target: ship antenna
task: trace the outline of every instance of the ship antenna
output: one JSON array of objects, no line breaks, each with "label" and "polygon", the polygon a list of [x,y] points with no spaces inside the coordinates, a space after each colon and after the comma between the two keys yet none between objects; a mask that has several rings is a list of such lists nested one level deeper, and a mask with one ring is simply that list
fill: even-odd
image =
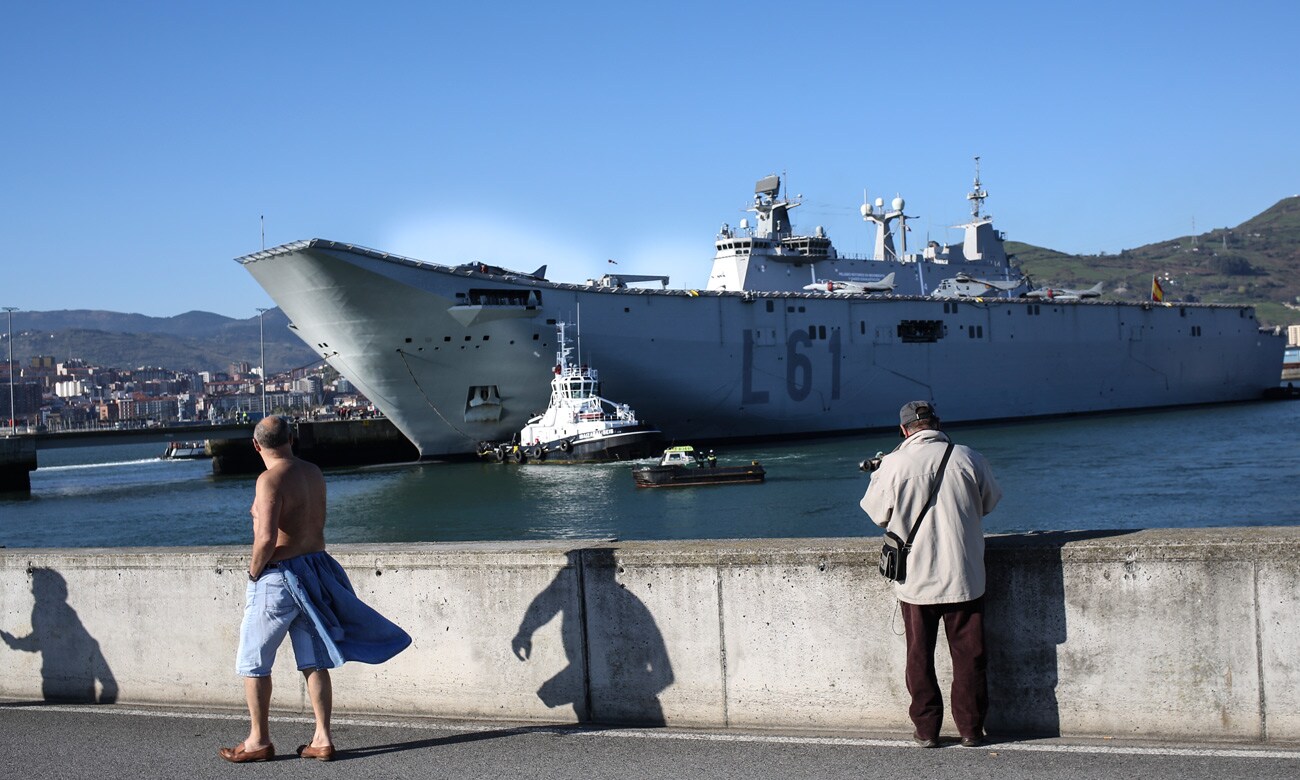
[{"label": "ship antenna", "polygon": [[974,156],[976,170],[973,188],[971,192],[966,197],[972,201],[972,216],[974,220],[979,220],[983,200],[987,198],[988,193],[981,188],[980,175],[980,156]]},{"label": "ship antenna", "polygon": [[561,320],[556,323],[557,333],[556,374],[561,373],[567,364],[566,356],[567,346],[567,341],[565,335],[565,323]]}]

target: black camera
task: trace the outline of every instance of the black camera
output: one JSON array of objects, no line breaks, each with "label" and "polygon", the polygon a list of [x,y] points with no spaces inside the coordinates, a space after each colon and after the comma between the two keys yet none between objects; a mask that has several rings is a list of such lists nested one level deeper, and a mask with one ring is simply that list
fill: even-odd
[{"label": "black camera", "polygon": [[864,472],[869,473],[873,472],[879,468],[881,464],[883,456],[883,452],[877,452],[874,456],[859,463],[859,469]]}]

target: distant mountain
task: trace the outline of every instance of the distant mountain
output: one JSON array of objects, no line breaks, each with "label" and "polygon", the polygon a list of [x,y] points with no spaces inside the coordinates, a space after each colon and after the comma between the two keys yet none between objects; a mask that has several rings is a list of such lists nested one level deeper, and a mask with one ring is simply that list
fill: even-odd
[{"label": "distant mountain", "polygon": [[1152,275],[1160,276],[1168,300],[1255,304],[1260,321],[1268,325],[1300,323],[1300,310],[1287,307],[1300,303],[1300,195],[1284,199],[1265,211],[1235,227],[1213,229],[1195,236],[1184,236],[1123,251],[1117,254],[1073,255],[1010,240],[1006,247],[1037,286],[1089,287],[1099,281],[1105,284],[1104,298],[1136,300],[1149,299]]},{"label": "distant mountain", "polygon": [[[240,321],[214,313],[194,311],[170,317],[152,317],[144,315],[92,310],[62,310],[43,312],[24,312],[15,316],[22,318],[25,329],[51,332],[72,329],[95,330],[113,333],[155,333],[202,338]],[[272,311],[266,313],[266,325],[270,328]],[[256,316],[252,320],[256,326]]]},{"label": "distant mountain", "polygon": [[[25,365],[29,356],[52,355],[59,362],[76,357],[92,364],[117,368],[160,366],[168,369],[225,371],[231,363],[246,362],[255,367],[260,361],[258,316],[240,320],[206,312],[193,311],[171,317],[159,317],[103,311],[69,310],[41,312],[14,312],[14,362]],[[271,373],[316,363],[320,358],[288,329],[288,318],[276,307],[263,315],[267,369]]]}]

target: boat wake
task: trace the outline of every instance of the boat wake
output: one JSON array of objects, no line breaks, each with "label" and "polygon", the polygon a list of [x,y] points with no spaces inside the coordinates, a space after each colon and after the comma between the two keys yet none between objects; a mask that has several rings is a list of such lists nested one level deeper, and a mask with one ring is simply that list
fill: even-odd
[{"label": "boat wake", "polygon": [[38,472],[56,472],[112,468],[157,463],[163,463],[170,462],[165,459],[156,457],[133,460],[86,464],[73,464],[53,466],[39,466]]}]

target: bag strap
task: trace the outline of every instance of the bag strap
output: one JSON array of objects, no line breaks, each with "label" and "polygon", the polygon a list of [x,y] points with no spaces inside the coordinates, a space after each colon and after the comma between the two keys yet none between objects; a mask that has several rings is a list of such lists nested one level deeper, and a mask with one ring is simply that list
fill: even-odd
[{"label": "bag strap", "polygon": [[910,548],[916,536],[920,526],[935,499],[939,487],[943,480],[948,461],[954,446],[950,439],[938,469],[936,479],[932,487],[930,495],[917,520],[914,524],[905,543],[905,547]]}]

